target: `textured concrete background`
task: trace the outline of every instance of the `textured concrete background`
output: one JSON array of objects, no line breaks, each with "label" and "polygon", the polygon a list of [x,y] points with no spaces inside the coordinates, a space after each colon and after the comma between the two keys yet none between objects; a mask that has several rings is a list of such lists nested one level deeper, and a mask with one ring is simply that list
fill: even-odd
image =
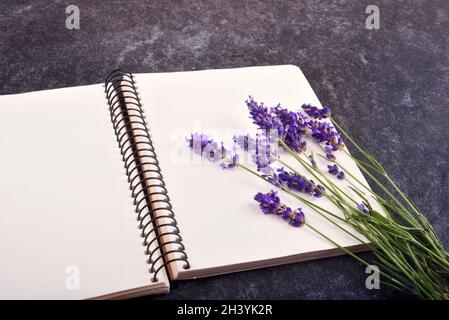
[{"label": "textured concrete background", "polygon": [[[322,103],[332,106],[336,117],[364,147],[377,156],[398,183],[427,215],[447,248],[449,244],[449,197],[449,123],[449,4],[447,0],[433,1],[355,1],[215,1],[80,1],[0,1],[0,94],[14,93],[102,82],[109,71],[117,67],[127,68],[134,72],[156,72],[295,63],[301,67]],[[256,298],[363,299],[408,298],[387,289],[368,291],[364,286],[364,268],[349,257],[340,257],[173,284],[171,294],[157,298]],[[73,31],[65,29],[65,7],[70,4],[79,5],[81,13],[81,30]],[[365,7],[370,4],[378,5],[381,15],[381,30],[365,30]]]}]

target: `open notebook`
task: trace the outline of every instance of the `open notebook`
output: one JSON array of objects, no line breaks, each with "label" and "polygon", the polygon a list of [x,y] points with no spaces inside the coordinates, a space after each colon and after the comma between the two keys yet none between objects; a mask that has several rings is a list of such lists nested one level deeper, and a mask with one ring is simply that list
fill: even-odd
[{"label": "open notebook", "polygon": [[[293,108],[305,103],[321,105],[300,69],[294,66],[272,66],[235,69],[153,74],[131,74],[115,70],[103,84],[4,96],[0,96],[0,252],[0,298],[57,298],[64,299],[128,297],[169,292],[170,281],[208,276],[342,254],[336,247],[307,228],[294,228],[275,217],[262,215],[252,197],[259,191],[267,192],[271,186],[237,169],[224,172],[215,166],[203,162],[186,147],[186,137],[192,132],[206,132],[226,141],[236,132],[251,132],[253,125],[244,102],[249,95],[270,105],[282,104]],[[367,248],[322,218],[309,212],[308,221],[341,244],[355,251]],[[353,161],[342,156],[341,160],[361,181],[365,180]],[[284,201],[294,207],[299,206],[287,196]],[[338,210],[329,203],[324,204],[338,215]]]}]

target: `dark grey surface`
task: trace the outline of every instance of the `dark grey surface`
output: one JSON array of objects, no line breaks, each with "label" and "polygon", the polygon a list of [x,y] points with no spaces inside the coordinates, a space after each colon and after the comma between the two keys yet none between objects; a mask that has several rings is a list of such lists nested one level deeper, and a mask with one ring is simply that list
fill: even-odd
[{"label": "dark grey surface", "polygon": [[[449,107],[449,5],[448,1],[244,1],[103,1],[0,1],[0,94],[14,93],[102,82],[108,72],[117,67],[123,67],[135,72],[155,72],[294,63],[300,66],[322,102],[333,107],[335,116],[371,152],[382,162],[397,182],[427,215],[447,248],[449,244],[449,201],[447,196],[449,189]],[[170,294],[161,298],[287,298],[310,299],[366,299],[407,298],[387,289],[368,291],[364,286],[364,268],[349,257],[339,257],[205,279],[174,283]],[[73,32],[65,28],[65,6],[77,3],[81,12],[81,29]],[[381,30],[365,30],[365,9],[368,4],[377,4],[381,13]]]}]

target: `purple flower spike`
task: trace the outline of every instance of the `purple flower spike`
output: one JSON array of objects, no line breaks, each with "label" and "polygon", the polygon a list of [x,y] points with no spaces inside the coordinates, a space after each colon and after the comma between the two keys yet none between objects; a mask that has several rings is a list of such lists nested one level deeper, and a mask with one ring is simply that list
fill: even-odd
[{"label": "purple flower spike", "polygon": [[329,153],[333,151],[338,151],[344,147],[343,141],[337,131],[335,131],[333,127],[326,122],[320,122],[312,120],[307,123],[309,128],[311,132],[311,136],[315,139],[316,142],[321,143],[325,143],[328,148],[326,149],[326,153]]},{"label": "purple flower spike", "polygon": [[272,146],[270,144],[269,136],[257,135],[255,142],[255,151],[252,155],[252,159],[257,166],[257,170],[262,173],[266,175],[271,175],[273,170],[271,164],[276,161],[276,154],[273,150]]},{"label": "purple flower spike", "polygon": [[200,155],[201,155],[204,150],[208,145],[208,144],[213,143],[212,139],[207,136],[208,135],[198,133],[194,133],[189,136],[191,137],[187,139],[189,147],[196,153]]},{"label": "purple flower spike", "polygon": [[257,166],[257,170],[262,173],[268,175],[272,172],[271,164],[277,160],[277,154],[275,146],[272,146],[270,142],[270,137],[263,134],[256,134],[256,138],[254,138],[248,134],[246,135],[242,135],[234,136],[233,139],[236,145],[237,145],[245,151],[249,151],[250,154],[253,161]]},{"label": "purple flower spike", "polygon": [[306,147],[306,142],[301,138],[305,135],[307,127],[307,123],[305,117],[301,114],[289,111],[288,109],[282,108],[278,105],[277,107],[272,109],[273,114],[278,118],[281,125],[278,129],[278,134],[289,147],[296,152],[300,152],[305,151]]},{"label": "purple flower spike", "polygon": [[212,162],[216,162],[225,158],[226,154],[226,149],[224,149],[223,145],[216,142],[215,142],[211,139],[210,141],[202,151],[201,155],[208,160]]},{"label": "purple flower spike", "polygon": [[285,171],[282,167],[276,171],[278,172],[273,174],[270,182],[276,185],[280,186],[284,186],[294,191],[295,191],[312,195],[318,198],[322,196],[325,190],[323,186],[315,184],[314,180],[309,180],[306,178],[295,173]]},{"label": "purple flower spike", "polygon": [[335,160],[335,156],[331,153],[337,151],[344,147],[343,141],[337,131],[327,122],[316,121],[331,117],[331,109],[327,107],[320,108],[306,104],[301,107],[312,120],[308,121],[309,118],[300,112],[293,112],[283,108],[279,105],[274,108],[268,108],[262,103],[258,104],[251,96],[246,102],[248,107],[253,123],[266,132],[276,132],[281,140],[290,148],[298,153],[302,152],[306,150],[306,142],[303,138],[305,134],[310,134],[316,142],[325,144],[328,148],[326,151],[326,157],[330,160]]},{"label": "purple flower spike", "polygon": [[230,169],[234,168],[238,166],[239,157],[235,150],[233,150],[231,157],[229,160],[226,160],[221,163],[220,166],[223,169]]},{"label": "purple flower spike", "polygon": [[277,119],[271,114],[271,110],[265,107],[263,103],[259,104],[250,96],[246,103],[248,107],[250,113],[250,117],[253,119],[253,123],[257,125],[261,129],[268,131],[279,128],[279,123]]},{"label": "purple flower spike", "polygon": [[326,157],[327,159],[332,161],[336,159],[335,155],[333,153],[333,147],[331,147],[327,145],[324,148],[326,155]]},{"label": "purple flower spike", "polygon": [[369,213],[369,212],[365,205],[363,204],[365,203],[361,203],[357,205],[357,207],[361,212],[365,213]]},{"label": "purple flower spike", "polygon": [[305,113],[314,119],[322,120],[320,119],[329,118],[331,115],[331,109],[328,107],[319,108],[311,105],[309,104],[303,104],[302,107]]},{"label": "purple flower spike", "polygon": [[281,215],[283,219],[288,221],[289,220],[291,215],[292,215],[292,210],[291,208],[284,205],[284,207],[281,211],[280,209],[280,215]]},{"label": "purple flower spike", "polygon": [[270,156],[263,153],[256,153],[252,155],[253,160],[257,167],[257,171],[260,172],[265,175],[269,175],[273,173],[273,168],[270,166],[272,162],[272,160]]},{"label": "purple flower spike", "polygon": [[254,200],[256,200],[259,204],[259,206],[261,210],[264,214],[276,214],[276,213],[280,206],[280,199],[277,195],[276,191],[271,190],[270,192],[266,194],[260,193],[260,192],[255,195]]},{"label": "purple flower spike", "polygon": [[289,224],[295,227],[299,227],[305,224],[305,216],[302,210],[302,208],[299,208],[293,212],[290,216],[290,219]]},{"label": "purple flower spike", "polygon": [[325,190],[324,187],[318,184],[316,188],[314,188],[312,193],[314,197],[321,198]]},{"label": "purple flower spike", "polygon": [[334,175],[339,179],[341,180],[345,178],[345,174],[342,170],[341,172],[340,170],[336,164],[332,165],[328,165],[328,172],[333,175]]},{"label": "purple flower spike", "polygon": [[256,144],[256,139],[247,134],[248,135],[242,135],[234,136],[233,141],[238,145],[245,151],[251,151],[255,148]]},{"label": "purple flower spike", "polygon": [[187,140],[189,146],[195,153],[200,155],[210,161],[215,163],[219,162],[221,168],[226,169],[237,167],[239,158],[235,146],[233,147],[232,152],[226,149],[223,143],[218,143],[213,141],[213,139],[204,134],[193,133]]},{"label": "purple flower spike", "polygon": [[263,103],[258,104],[251,96],[246,102],[250,113],[250,118],[253,119],[253,123],[266,132],[273,133],[273,131],[284,141],[287,146],[296,152],[303,152],[306,148],[306,143],[302,138],[307,129],[307,124],[306,117],[299,113],[292,112],[287,109],[283,108],[279,105],[274,108],[269,108],[264,106]]},{"label": "purple flower spike", "polygon": [[271,190],[269,193],[265,194],[260,192],[256,194],[254,198],[259,204],[261,211],[265,214],[271,214],[279,216],[283,219],[289,222],[289,224],[295,227],[299,227],[305,224],[305,216],[301,208],[294,210],[284,204],[282,204],[278,196],[276,191]]},{"label": "purple flower spike", "polygon": [[339,170],[336,164],[332,165],[328,165],[328,170],[329,168],[328,172],[333,175],[337,175],[339,172]]}]

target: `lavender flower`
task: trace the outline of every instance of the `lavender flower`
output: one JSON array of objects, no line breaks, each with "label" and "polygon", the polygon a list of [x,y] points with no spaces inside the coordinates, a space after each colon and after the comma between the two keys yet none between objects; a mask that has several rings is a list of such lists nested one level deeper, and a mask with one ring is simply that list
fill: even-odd
[{"label": "lavender flower", "polygon": [[277,152],[277,141],[274,147],[270,140],[271,136],[263,133],[261,134],[256,134],[256,138],[254,138],[249,135],[242,135],[234,136],[233,141],[234,139],[235,144],[239,146],[245,151],[249,152],[253,161],[256,165],[258,171],[264,173],[262,174],[268,175],[272,173],[271,164],[277,160],[278,153]]},{"label": "lavender flower", "polygon": [[326,157],[328,160],[334,160],[336,159],[335,155],[334,155],[331,147],[327,146],[325,146],[324,149],[325,149]]},{"label": "lavender flower", "polygon": [[328,165],[328,172],[331,174],[336,176],[340,180],[345,178],[345,175],[343,171],[340,171],[340,170],[336,164],[332,165]]},{"label": "lavender flower", "polygon": [[196,153],[200,155],[201,155],[203,151],[206,147],[208,144],[213,142],[211,138],[204,134],[195,133],[191,134],[191,135],[189,139],[187,139],[189,147]]},{"label": "lavender flower", "polygon": [[315,196],[315,197],[320,198],[325,190],[323,186],[315,184],[314,180],[309,180],[304,177],[292,172],[288,172],[281,168],[276,171],[278,172],[273,174],[271,178],[266,179],[275,185],[280,186],[284,186],[294,191],[295,191]]},{"label": "lavender flower", "polygon": [[257,167],[257,171],[258,171],[265,175],[269,175],[272,174],[273,170],[271,166],[271,160],[270,156],[264,153],[256,153],[252,155],[253,160]]},{"label": "lavender flower", "polygon": [[280,124],[277,118],[273,116],[272,112],[269,108],[265,107],[263,103],[259,104],[250,96],[246,103],[248,107],[250,113],[250,117],[253,119],[253,123],[257,125],[261,129],[268,131],[278,128]]},{"label": "lavender flower", "polygon": [[331,146],[331,151],[337,151],[341,147],[342,141],[338,133],[330,124],[326,122],[321,122],[312,120],[308,122],[308,126],[311,131],[311,135],[317,142],[322,143],[326,143],[326,145]]},{"label": "lavender flower", "polygon": [[326,157],[330,160],[335,160],[335,156],[333,152],[337,151],[344,147],[343,141],[338,133],[329,123],[317,121],[322,119],[329,118],[331,114],[331,109],[327,107],[320,108],[307,104],[302,105],[302,109],[313,119],[307,122],[307,117],[300,112],[293,112],[283,108],[279,105],[274,108],[265,107],[263,103],[258,104],[251,96],[246,102],[248,107],[253,123],[266,132],[270,132],[276,129],[278,135],[287,146],[296,152],[301,152],[306,150],[306,141],[303,140],[303,136],[308,133],[319,143],[325,143],[328,148],[326,151]]},{"label": "lavender flower", "polygon": [[272,173],[271,164],[276,161],[277,153],[273,149],[270,142],[270,136],[261,135],[257,135],[255,146],[255,151],[252,157],[254,161],[257,166],[257,170],[262,173],[268,175]]},{"label": "lavender flower", "polygon": [[273,190],[266,194],[260,193],[260,192],[255,195],[254,200],[258,201],[259,202],[259,206],[261,210],[264,214],[276,214],[281,205],[280,200],[281,199],[277,196],[277,192]]},{"label": "lavender flower", "polygon": [[293,211],[290,215],[290,222],[289,220],[290,225],[291,225],[295,227],[299,227],[305,224],[305,215],[302,210],[302,208],[298,208],[297,210]]},{"label": "lavender flower", "polygon": [[296,152],[303,152],[306,148],[306,142],[301,138],[306,134],[307,125],[306,118],[302,114],[289,111],[288,109],[282,108],[278,105],[277,107],[272,109],[273,114],[278,118],[281,125],[278,128],[278,134],[289,147]]},{"label": "lavender flower", "polygon": [[250,151],[254,149],[256,144],[256,139],[255,139],[248,134],[244,135],[240,135],[236,136],[233,137],[234,142],[238,145],[245,151]]},{"label": "lavender flower", "polygon": [[253,118],[253,123],[266,132],[270,133],[275,130],[278,135],[285,143],[288,146],[296,152],[300,152],[306,150],[306,142],[301,138],[306,132],[307,126],[306,119],[302,114],[289,111],[289,109],[281,108],[279,104],[276,108],[268,108],[263,105],[263,103],[259,104],[250,96],[246,103],[250,113],[250,118]]},{"label": "lavender flower", "polygon": [[208,136],[204,134],[194,133],[187,139],[189,147],[196,153],[204,157],[208,160],[212,162],[220,162],[220,167],[224,169],[233,168],[237,166],[239,158],[235,147],[230,151],[225,148],[223,142],[219,143],[213,141],[213,139]]},{"label": "lavender flower", "polygon": [[328,165],[328,172],[333,175],[337,175],[339,171],[339,170],[336,164],[332,165]]},{"label": "lavender flower", "polygon": [[336,156],[332,153],[339,150],[344,147],[343,141],[337,131],[333,130],[335,129],[326,122],[320,122],[312,120],[307,123],[311,133],[311,135],[317,143],[326,143],[324,148],[326,153],[326,158],[332,161],[336,159]]},{"label": "lavender flower", "polygon": [[223,169],[229,169],[234,168],[238,166],[239,156],[238,156],[236,147],[235,146],[232,148],[232,152],[225,151],[225,152],[230,158],[225,161],[221,161],[223,162],[219,165]]},{"label": "lavender flower", "polygon": [[314,119],[316,119],[320,120],[325,118],[329,118],[331,114],[331,109],[328,107],[319,108],[311,105],[309,104],[304,104],[303,103],[302,108],[306,113],[306,114]]},{"label": "lavender flower", "polygon": [[368,214],[366,213],[370,213],[369,212],[364,203],[361,203],[357,205],[357,208],[362,212]]},{"label": "lavender flower", "polygon": [[305,224],[305,216],[301,208],[294,210],[284,204],[282,204],[278,196],[276,191],[271,190],[268,194],[264,194],[260,192],[256,194],[254,198],[259,204],[260,210],[265,214],[273,214],[281,217],[285,220],[289,222],[289,224],[295,227],[299,227]]}]

